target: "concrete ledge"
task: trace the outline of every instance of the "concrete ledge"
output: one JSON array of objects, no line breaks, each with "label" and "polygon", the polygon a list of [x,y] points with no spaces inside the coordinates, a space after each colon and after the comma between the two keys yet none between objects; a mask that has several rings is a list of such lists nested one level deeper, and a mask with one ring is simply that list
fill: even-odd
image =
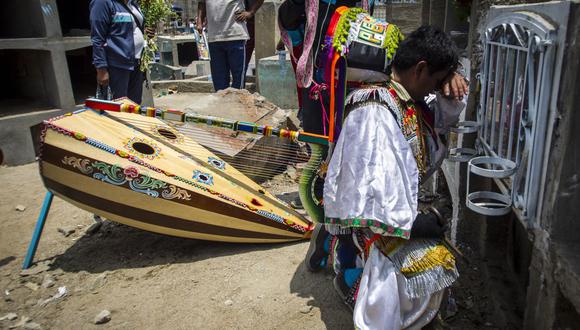
[{"label": "concrete ledge", "polygon": [[[152,88],[157,90],[162,89],[170,89],[175,90],[179,93],[210,93],[214,92],[213,83],[208,80],[208,76],[203,76],[194,78],[179,80],[168,80],[152,81],[151,84]],[[253,93],[257,90],[254,83],[248,82],[245,89]]]},{"label": "concrete ledge", "polygon": [[64,114],[66,111],[59,109],[48,110],[3,117],[0,118],[0,149],[3,156],[3,161],[2,165],[8,165],[13,166],[26,164],[35,161],[35,156],[33,143],[30,131],[30,127],[36,125],[44,120]]},{"label": "concrete ledge", "polygon": [[80,37],[66,37],[61,39],[41,38],[22,38],[0,39],[0,49],[27,49],[36,50],[59,51],[67,51],[92,46],[89,36],[82,36]]}]

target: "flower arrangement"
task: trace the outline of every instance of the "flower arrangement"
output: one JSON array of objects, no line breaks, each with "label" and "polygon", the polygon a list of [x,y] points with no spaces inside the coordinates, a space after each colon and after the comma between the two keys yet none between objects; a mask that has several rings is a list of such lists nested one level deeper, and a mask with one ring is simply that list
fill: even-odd
[{"label": "flower arrangement", "polygon": [[[140,0],[140,6],[145,18],[145,28],[153,29],[161,22],[174,15],[174,14],[167,0]],[[140,70],[145,72],[153,61],[156,51],[158,51],[158,47],[156,41],[156,36],[150,36],[145,32],[144,39],[145,37],[146,46],[142,54]]]}]

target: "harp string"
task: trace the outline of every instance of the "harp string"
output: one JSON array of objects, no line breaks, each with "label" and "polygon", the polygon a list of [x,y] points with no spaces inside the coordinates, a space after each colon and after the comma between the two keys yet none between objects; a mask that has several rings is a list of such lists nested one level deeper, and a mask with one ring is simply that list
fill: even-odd
[{"label": "harp string", "polygon": [[[222,146],[231,146],[232,142],[222,141],[214,136],[210,136],[211,132],[204,130],[200,128],[198,129],[178,127],[169,126],[181,133],[199,143],[204,142],[211,147],[211,145]],[[256,152],[261,152],[265,156],[271,156],[270,152],[277,152],[278,155],[285,155],[289,156],[293,155],[295,151],[301,151],[302,147],[296,142],[287,139],[283,142],[290,142],[288,143],[282,143],[278,146],[269,146],[264,144],[260,144],[259,148],[265,151],[256,150]],[[131,119],[133,120],[126,120],[144,130],[147,130],[151,128],[151,123]],[[248,140],[243,140],[237,137],[224,137],[226,138],[235,139],[241,143],[252,143],[258,140],[258,138],[254,138],[253,135],[244,132],[243,135],[248,137]],[[281,141],[285,138],[275,137]],[[190,142],[184,142],[184,144],[190,144]],[[205,126],[207,125],[201,124],[199,126]],[[247,141],[250,139],[254,141]]]},{"label": "harp string", "polygon": [[[227,163],[241,173],[230,173],[229,175],[237,177],[249,176],[260,178],[271,179],[276,176],[284,173],[288,165],[295,163],[307,163],[307,159],[303,162],[295,162],[302,157],[298,154],[304,151],[302,146],[297,142],[286,138],[275,137],[272,141],[280,140],[279,146],[269,146],[263,143],[258,146],[247,153],[241,154],[234,156],[227,156]],[[183,141],[180,144],[188,147],[194,151],[190,154],[191,150],[187,150],[184,154],[187,156],[197,156],[200,154],[196,151],[207,152],[207,147],[214,149],[217,147],[231,147],[232,143],[222,140],[211,135],[211,132],[203,128],[207,128],[219,130],[237,135],[234,137],[228,136],[225,138],[234,139],[242,143],[246,143],[250,144],[259,140],[264,135],[254,135],[250,133],[236,131],[225,128],[215,127],[202,123],[197,124],[193,123],[181,123],[177,124],[157,118],[162,123],[192,139],[194,141]],[[142,130],[147,131],[155,124],[148,120],[136,116],[132,118],[118,118],[137,127]],[[302,167],[302,171],[319,169],[318,166],[307,165]],[[256,166],[247,162],[259,162],[261,166]],[[188,157],[192,161],[197,164],[196,157]],[[272,155],[277,155],[273,159]]]},{"label": "harp string", "polygon": [[[293,163],[304,163],[294,161],[300,158],[299,152],[304,150],[297,142],[292,144],[282,144],[278,147],[274,147],[261,144],[254,149],[243,155],[230,156],[226,156],[233,159],[227,162],[232,164],[236,163],[243,164],[240,160],[258,161],[263,163],[267,163],[275,165],[287,165]],[[195,142],[186,141],[179,143],[195,150],[206,151],[208,147],[214,149],[219,146],[230,147],[232,143],[217,140],[204,130],[191,130],[189,134],[184,134],[193,139]],[[131,120],[135,123],[143,123],[146,125],[139,125],[141,129],[150,128],[152,123],[135,120]],[[174,128],[183,133],[183,128]],[[271,156],[276,155],[276,160],[272,160]],[[278,160],[286,157],[289,160]],[[239,141],[246,143],[248,141]]]}]

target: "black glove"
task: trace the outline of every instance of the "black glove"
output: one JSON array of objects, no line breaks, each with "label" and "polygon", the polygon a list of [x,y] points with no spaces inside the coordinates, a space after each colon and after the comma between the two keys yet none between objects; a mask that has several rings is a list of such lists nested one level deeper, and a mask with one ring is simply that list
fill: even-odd
[{"label": "black glove", "polygon": [[305,5],[304,0],[285,0],[279,8],[278,15],[281,24],[284,29],[289,30],[296,30],[301,24],[305,22]]},{"label": "black glove", "polygon": [[411,231],[411,239],[415,239],[419,238],[426,239],[439,239],[443,238],[446,228],[440,224],[438,218],[435,214],[431,213],[425,214],[418,214],[413,224]]}]

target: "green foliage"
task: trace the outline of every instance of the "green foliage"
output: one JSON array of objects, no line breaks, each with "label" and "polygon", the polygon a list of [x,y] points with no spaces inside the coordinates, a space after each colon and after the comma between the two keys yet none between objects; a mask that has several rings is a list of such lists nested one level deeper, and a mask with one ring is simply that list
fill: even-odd
[{"label": "green foliage", "polygon": [[141,0],[140,3],[141,9],[145,17],[145,26],[153,28],[159,23],[175,15],[175,13],[173,13],[169,4],[166,0]]},{"label": "green foliage", "polygon": [[[171,10],[171,6],[167,0],[140,0],[140,6],[145,18],[145,27],[155,29],[158,24],[159,23],[174,16],[176,14]],[[141,71],[145,72],[153,61],[155,53],[158,49],[155,36],[151,38],[147,35],[144,35],[146,46],[142,54],[141,61]]]}]

